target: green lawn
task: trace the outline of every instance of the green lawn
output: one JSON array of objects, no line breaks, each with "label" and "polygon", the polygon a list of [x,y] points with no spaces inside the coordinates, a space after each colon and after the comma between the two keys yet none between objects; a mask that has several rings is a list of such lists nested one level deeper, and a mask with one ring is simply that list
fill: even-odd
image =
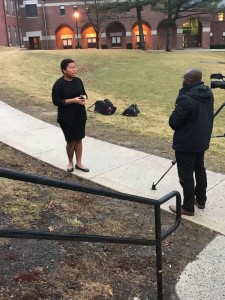
[{"label": "green lawn", "polygon": [[[95,114],[95,121],[104,124],[111,124],[121,131],[124,127],[129,131],[146,136],[164,137],[172,140],[172,131],[168,125],[168,117],[173,109],[177,94],[182,82],[182,76],[185,70],[191,67],[196,67],[202,69],[204,82],[210,86],[210,73],[225,73],[225,53],[208,51],[186,51],[188,50],[169,52],[145,52],[138,50],[99,50],[95,49],[81,50],[27,51],[19,51],[12,49],[5,51],[6,48],[0,48],[0,74],[1,82],[0,91],[13,96],[13,101],[24,102],[27,98],[35,104],[51,106],[51,89],[54,82],[61,74],[59,66],[61,60],[68,57],[74,59],[78,67],[78,76],[82,78],[89,96],[90,105],[99,99],[109,98],[118,109],[115,115],[110,117]],[[137,118],[126,118],[121,115],[124,109],[131,103],[136,103],[142,113]],[[223,134],[225,130],[225,109],[215,119],[214,134]],[[213,139],[211,146],[211,151],[216,153],[225,154],[225,148],[224,139]],[[215,101],[215,111],[225,100],[225,90],[214,89]]]}]

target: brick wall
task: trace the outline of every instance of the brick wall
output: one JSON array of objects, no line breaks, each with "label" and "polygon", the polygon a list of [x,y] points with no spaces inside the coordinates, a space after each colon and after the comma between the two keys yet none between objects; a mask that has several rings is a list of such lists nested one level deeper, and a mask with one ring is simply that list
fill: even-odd
[{"label": "brick wall", "polygon": [[[47,0],[43,5],[41,0],[34,0],[26,1],[20,1],[20,12],[21,18],[15,18],[15,16],[7,16],[7,25],[12,29],[17,26],[16,21],[21,20],[22,33],[24,46],[30,49],[37,47],[44,49],[62,49],[66,45],[75,49],[78,43],[78,39],[83,48],[91,47],[92,38],[94,34],[93,28],[90,25],[84,9],[78,1],[63,0],[62,2],[54,0]],[[101,44],[108,48],[126,48],[129,43],[134,48],[138,48],[138,30],[136,16],[136,9],[132,9],[130,12],[118,14],[104,21],[102,27]],[[152,50],[165,49],[166,41],[166,27],[163,21],[164,15],[160,13],[152,11],[150,5],[146,5],[142,12],[143,28],[146,44],[146,49]],[[223,34],[225,31],[225,22],[218,22],[215,15],[206,15],[202,16],[196,16],[200,23],[201,31],[197,45],[203,48],[210,48],[210,42],[219,45],[225,45]],[[184,43],[183,24],[189,17],[185,17],[176,21],[172,29],[172,49],[181,49],[189,43]],[[37,17],[30,17],[26,16],[26,4],[37,4]],[[4,28],[4,19],[2,16],[0,20],[1,31],[0,36],[0,44],[7,44],[7,40]],[[78,37],[75,19],[73,15],[74,11],[72,6],[77,5],[80,14],[77,20],[78,32]],[[62,5],[65,10],[65,15],[60,15],[60,8]],[[3,0],[0,3],[0,17],[3,12]],[[210,40],[210,32],[213,32],[213,39]],[[15,43],[11,34],[12,44]],[[118,44],[112,44],[118,40]]]}]

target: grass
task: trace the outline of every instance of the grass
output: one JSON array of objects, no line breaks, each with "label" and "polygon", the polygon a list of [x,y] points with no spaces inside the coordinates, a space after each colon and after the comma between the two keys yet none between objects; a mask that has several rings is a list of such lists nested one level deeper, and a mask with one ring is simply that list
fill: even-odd
[{"label": "grass", "polygon": [[[79,75],[84,81],[91,103],[98,99],[109,98],[118,108],[116,114],[110,117],[89,113],[89,123],[99,123],[102,128],[107,123],[120,134],[125,131],[133,133],[127,139],[132,139],[134,135],[145,136],[147,141],[154,135],[160,139],[164,137],[172,140],[172,132],[168,127],[168,117],[172,110],[184,70],[191,66],[198,66],[203,69],[205,80],[209,85],[209,74],[223,71],[218,61],[223,62],[223,53],[191,52],[184,51],[171,53],[157,52],[94,50],[48,51],[17,51],[11,48],[7,50],[0,48],[0,76],[1,80],[0,91],[2,100],[19,109],[25,110],[25,105],[56,112],[51,100],[51,89],[55,80],[60,76],[59,63],[65,57],[72,57],[77,61],[79,68]],[[33,243],[16,239],[13,241],[0,241],[2,260],[1,299],[99,299],[133,299],[137,296],[142,299],[146,298],[155,299],[155,258],[154,253],[143,248],[120,245],[103,245],[86,243],[47,243],[50,241]],[[148,238],[154,235],[152,212],[145,207],[117,201],[113,204],[110,199],[57,189],[2,179],[0,180],[1,192],[0,198],[2,203],[1,220],[2,227],[28,228],[51,231],[60,231],[133,237]],[[175,285],[181,272],[187,264],[196,257],[215,236],[214,232],[183,219],[182,226],[166,240],[163,249],[163,275],[165,279],[164,290],[168,292],[175,291]],[[28,156],[12,148],[0,143],[0,164],[4,167],[16,168],[30,173],[80,183],[86,183],[82,179]],[[120,115],[124,108],[133,102],[137,103],[142,113],[136,118],[126,118]],[[163,230],[172,223],[173,216],[162,210]],[[215,139],[214,151],[209,150],[215,157],[224,150],[222,141]],[[216,123],[215,132],[217,133],[224,123],[224,112],[220,113]],[[215,90],[217,108],[223,101],[223,90]]]},{"label": "grass", "polygon": [[[210,73],[224,73],[224,52],[200,51],[150,52],[145,52],[137,50],[98,50],[94,49],[82,50],[26,51],[4,51],[6,48],[0,48],[0,62],[1,84],[0,91],[4,91],[9,95],[14,95],[14,101],[28,105],[33,104],[47,107],[55,111],[51,101],[51,88],[56,79],[62,75],[59,66],[61,60],[66,57],[70,57],[74,59],[78,67],[78,75],[84,82],[89,98],[90,105],[97,100],[106,98],[110,99],[117,108],[117,113],[112,117],[106,117],[96,114],[90,114],[92,122],[111,125],[120,130],[125,129],[138,135],[139,134],[147,138],[151,136],[167,138],[171,140],[173,132],[168,125],[168,118],[174,106],[178,91],[182,83],[182,76],[185,70],[191,67],[197,67],[202,69],[205,83],[210,86]],[[136,103],[141,112],[138,118],[126,118],[122,116],[123,110],[132,103]],[[225,154],[225,147],[223,139],[213,139],[211,145],[211,152]],[[215,120],[214,134],[224,134],[224,112],[222,111]],[[215,89],[215,111],[225,100],[224,90]]]}]

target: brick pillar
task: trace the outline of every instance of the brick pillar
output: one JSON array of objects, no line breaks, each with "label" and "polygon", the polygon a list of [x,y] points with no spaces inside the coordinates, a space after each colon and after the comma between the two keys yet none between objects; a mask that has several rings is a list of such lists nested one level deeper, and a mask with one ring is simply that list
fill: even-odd
[{"label": "brick pillar", "polygon": [[158,39],[157,34],[157,30],[156,29],[151,31],[152,37],[152,50],[159,50]]},{"label": "brick pillar", "polygon": [[126,32],[126,47],[127,49],[127,44],[131,44],[132,46],[132,33],[130,32]]},{"label": "brick pillar", "polygon": [[210,47],[210,27],[203,27],[202,32],[202,48],[209,49]]},{"label": "brick pillar", "polygon": [[177,29],[177,50],[179,50],[183,49],[183,29],[181,28],[182,29]]}]

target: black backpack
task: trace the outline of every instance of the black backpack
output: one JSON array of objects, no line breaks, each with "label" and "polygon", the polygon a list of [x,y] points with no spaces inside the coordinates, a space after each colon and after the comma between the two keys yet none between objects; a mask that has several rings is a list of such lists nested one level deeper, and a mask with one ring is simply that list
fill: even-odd
[{"label": "black backpack", "polygon": [[134,117],[138,116],[138,115],[140,112],[136,104],[134,104],[130,105],[128,108],[126,108],[122,114],[122,115],[126,116],[130,116]]},{"label": "black backpack", "polygon": [[117,108],[115,107],[109,99],[105,99],[103,100],[98,100],[92,105],[87,109],[89,110],[92,106],[96,106],[94,108],[94,111],[104,115],[110,115],[114,114]]}]

